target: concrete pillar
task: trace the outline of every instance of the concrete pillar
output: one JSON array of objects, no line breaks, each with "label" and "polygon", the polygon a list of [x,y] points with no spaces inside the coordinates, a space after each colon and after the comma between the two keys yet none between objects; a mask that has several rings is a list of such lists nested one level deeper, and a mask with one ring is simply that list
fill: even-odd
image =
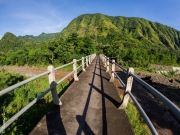
[{"label": "concrete pillar", "polygon": [[86,67],[90,66],[88,64],[88,56],[86,56]]},{"label": "concrete pillar", "polygon": [[107,65],[107,61],[106,63],[107,59],[105,55],[104,57],[104,67],[108,66]]},{"label": "concrete pillar", "polygon": [[84,58],[83,56],[82,59],[82,70],[85,71]]},{"label": "concrete pillar", "polygon": [[89,61],[88,59],[90,65],[91,63],[90,54],[88,57]]},{"label": "concrete pillar", "polygon": [[77,76],[77,60],[75,59],[73,59],[74,64],[73,65],[74,77],[74,81],[79,81],[78,77]]},{"label": "concrete pillar", "polygon": [[134,69],[133,68],[129,68],[127,74],[127,83],[124,98],[123,96],[123,101],[120,107],[118,108],[121,109],[125,109],[127,106],[129,99],[129,94],[127,94],[127,92],[131,92],[133,80],[133,77],[128,74],[131,74],[129,73],[134,74]]},{"label": "concrete pillar", "polygon": [[107,58],[107,63],[106,68],[106,72],[109,72],[109,58]]},{"label": "concrete pillar", "polygon": [[110,82],[113,82],[114,81],[114,77],[115,65],[115,60],[113,58],[112,63],[112,70]]},{"label": "concrete pillar", "polygon": [[53,66],[48,66],[48,69],[46,70],[50,71],[50,74],[48,75],[49,79],[50,89],[51,87],[51,92],[54,104],[58,105],[62,105],[62,103],[59,98],[57,93],[56,86],[57,85],[55,81],[55,77],[54,68]]}]

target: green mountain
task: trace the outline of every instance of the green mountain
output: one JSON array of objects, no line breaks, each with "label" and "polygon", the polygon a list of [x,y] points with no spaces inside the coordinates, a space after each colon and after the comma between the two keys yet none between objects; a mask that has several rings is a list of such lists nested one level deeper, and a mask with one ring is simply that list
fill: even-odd
[{"label": "green mountain", "polygon": [[0,65],[7,65],[11,64],[24,65],[26,64],[31,65],[37,65],[35,64],[44,65],[50,64],[65,63],[70,62],[74,58],[81,58],[82,56],[90,54],[96,52],[98,54],[102,53],[108,56],[112,56],[117,58],[117,62],[124,66],[143,67],[147,67],[151,64],[171,65],[178,66],[180,65],[180,31],[176,30],[175,29],[161,24],[157,22],[153,22],[142,18],[129,17],[115,16],[109,16],[97,13],[98,14],[85,14],[73,19],[67,27],[63,29],[63,31],[59,33],[47,34],[43,33],[38,36],[33,36],[29,35],[17,37],[11,33],[7,32],[0,41]]},{"label": "green mountain", "polygon": [[157,22],[148,21],[148,20],[141,18],[132,17],[114,16],[109,16],[98,13],[94,14],[87,14],[81,15],[78,17],[72,20],[70,23],[62,32],[58,34],[56,38],[61,37],[67,37],[72,33],[76,33],[81,37],[88,36],[92,38],[97,44],[110,45],[125,44],[129,44],[136,45],[134,44],[151,45],[159,45],[163,47],[166,46],[172,48],[179,48],[180,46],[180,32],[175,29],[161,24]]},{"label": "green mountain", "polygon": [[1,51],[5,51],[4,52],[8,51],[12,51],[22,48],[20,47],[25,47],[33,45],[33,43],[31,42],[27,42],[21,39],[20,39],[13,34],[9,32],[7,32],[7,34],[6,32],[0,41],[0,47]]},{"label": "green mountain", "polygon": [[54,38],[58,33],[52,33],[50,34],[42,33],[38,36],[27,35],[23,36],[19,36],[17,37],[13,34],[9,32],[6,32],[0,41],[0,45],[1,51],[5,52],[8,51],[12,51],[25,48],[30,47],[34,47],[38,45],[43,44],[43,42],[47,41]]},{"label": "green mountain", "polygon": [[31,41],[42,42],[47,41],[55,37],[58,33],[47,33],[49,34],[42,32],[44,33],[42,33],[38,36],[28,35],[23,36],[19,36],[17,37],[24,40]]}]

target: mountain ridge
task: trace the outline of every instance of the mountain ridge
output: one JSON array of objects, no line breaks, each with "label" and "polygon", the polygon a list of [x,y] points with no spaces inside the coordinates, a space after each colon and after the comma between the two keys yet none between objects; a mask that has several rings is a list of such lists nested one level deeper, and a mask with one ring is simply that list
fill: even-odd
[{"label": "mountain ridge", "polygon": [[[12,46],[20,44],[30,44],[34,45],[37,42],[45,42],[49,40],[58,40],[61,38],[66,38],[73,33],[77,33],[81,37],[89,37],[95,41],[96,45],[126,45],[126,44],[130,45],[134,45],[136,44],[140,46],[155,46],[166,47],[179,50],[180,44],[180,31],[165,25],[155,22],[150,21],[143,18],[134,17],[114,16],[105,15],[100,13],[96,13],[94,14],[83,14],[75,18],[70,22],[68,26],[64,28],[61,32],[55,33],[42,33],[38,36],[29,35],[21,36],[16,37],[14,34],[8,32],[4,34],[0,41],[0,47]],[[9,36],[13,39],[8,39]]]},{"label": "mountain ridge", "polygon": [[[103,38],[107,38],[107,36],[112,34],[113,33],[118,33],[115,35],[123,36],[121,37],[126,38],[128,37],[133,39],[134,40],[147,43],[160,45],[164,45],[171,48],[176,49],[180,47],[180,31],[177,30],[168,26],[155,22],[150,21],[143,18],[134,17],[114,16],[110,16],[98,13],[94,14],[84,14],[79,16],[71,21],[68,26],[61,31],[56,38],[61,37],[65,37],[69,36],[71,33],[76,33],[80,36],[84,37],[85,36],[89,36],[95,40],[98,40],[98,37]],[[104,42],[100,42],[98,43],[103,43],[104,45]]]}]

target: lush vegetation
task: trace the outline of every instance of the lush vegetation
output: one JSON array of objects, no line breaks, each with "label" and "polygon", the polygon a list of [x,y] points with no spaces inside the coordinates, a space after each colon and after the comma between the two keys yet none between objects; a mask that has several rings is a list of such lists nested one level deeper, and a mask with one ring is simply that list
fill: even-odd
[{"label": "lush vegetation", "polygon": [[95,52],[95,48],[97,53],[103,53],[108,56],[116,57],[118,61],[124,66],[143,67],[149,67],[150,64],[175,65],[180,65],[180,55],[179,51],[180,43],[180,32],[170,27],[161,24],[156,22],[152,22],[141,18],[116,16],[116,17],[109,16],[97,13],[98,14],[85,14],[78,17],[71,21],[71,22],[63,31],[59,33],[47,34],[43,33],[36,37],[29,35],[16,37],[16,36],[10,33],[6,33],[0,41],[0,65],[42,65],[40,66],[51,64],[63,64],[72,61],[73,58],[78,58]]},{"label": "lush vegetation", "polygon": [[[2,47],[2,51],[0,53],[0,65],[41,65],[41,66],[50,64],[57,65],[63,64],[71,61],[75,58],[79,58],[83,56],[86,56],[95,52],[95,47],[93,41],[89,38],[88,37],[80,38],[76,33],[72,33],[68,38],[64,39],[52,40],[36,44],[33,46],[28,46],[20,47],[19,45],[19,49],[7,46],[6,49],[9,48],[9,51],[5,51]],[[4,41],[4,37],[2,40]],[[10,33],[9,36],[11,35]]]},{"label": "lush vegetation", "polygon": [[[43,77],[39,79],[38,79],[20,87],[0,97],[1,108],[0,111],[0,125],[2,125],[3,121],[7,121],[10,118],[35,98],[41,94],[43,92],[49,88],[48,78],[47,77]],[[10,135],[16,134],[20,135],[21,134],[28,134],[36,125],[48,110],[49,108],[53,106],[51,93],[49,91],[49,93],[34,105],[22,115],[5,130],[5,134],[12,134]],[[0,70],[0,77],[1,75],[0,82],[0,90],[1,90],[16,83],[25,79],[27,78],[23,76],[15,73],[10,73],[3,69],[4,70]],[[68,85],[68,83],[67,82],[63,82],[57,86],[57,90],[59,94],[59,96],[61,95],[63,91],[61,90],[65,90]]]},{"label": "lush vegetation", "polygon": [[75,32],[82,37],[89,36],[96,42],[96,45],[123,45],[127,44],[131,46],[135,46],[144,45],[150,47],[155,45],[156,47],[159,46],[164,48],[166,46],[171,48],[175,48],[177,49],[180,45],[180,32],[170,27],[161,24],[156,22],[152,22],[144,19],[142,18],[128,17],[116,16],[117,17],[109,16],[105,15],[97,13],[98,14],[85,14],[78,17],[73,20],[72,21],[62,32],[57,35],[57,39],[59,37],[66,37],[72,33],[73,32]]},{"label": "lush vegetation", "polygon": [[145,46],[143,47],[133,46],[131,47],[127,45],[128,46],[98,46],[98,48],[102,48],[101,51],[106,55],[110,57],[116,57],[118,62],[122,65],[126,67],[142,67],[147,68],[152,64],[168,65],[179,66],[180,64],[180,52],[177,50],[170,49],[165,47],[166,48],[154,47],[149,47],[149,48]]},{"label": "lush vegetation", "polygon": [[38,36],[29,35],[21,36],[20,36],[17,38],[25,40],[28,41],[26,40],[31,41],[40,42],[47,41],[55,37],[58,33],[53,33],[47,34],[43,32],[44,33],[42,33]]}]

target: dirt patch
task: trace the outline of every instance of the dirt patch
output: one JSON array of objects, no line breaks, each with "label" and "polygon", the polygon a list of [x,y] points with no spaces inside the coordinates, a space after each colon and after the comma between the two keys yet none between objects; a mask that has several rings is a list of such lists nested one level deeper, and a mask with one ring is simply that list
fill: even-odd
[{"label": "dirt patch", "polygon": [[[4,69],[2,68],[6,69],[11,72],[15,72],[20,74],[22,75],[29,76],[31,77],[47,71],[47,68],[41,67],[37,67],[31,66],[33,67],[25,66],[1,66],[0,69]],[[56,80],[60,80],[61,79],[65,76],[70,73],[69,71],[65,71],[57,70],[59,71],[55,71],[55,76]],[[74,78],[73,77],[72,74],[71,76],[70,76],[65,80],[70,81]]]},{"label": "dirt patch", "polygon": [[151,68],[154,68],[156,70],[163,70],[168,71],[173,70],[173,67],[171,66],[165,66],[161,65],[151,64]]}]

